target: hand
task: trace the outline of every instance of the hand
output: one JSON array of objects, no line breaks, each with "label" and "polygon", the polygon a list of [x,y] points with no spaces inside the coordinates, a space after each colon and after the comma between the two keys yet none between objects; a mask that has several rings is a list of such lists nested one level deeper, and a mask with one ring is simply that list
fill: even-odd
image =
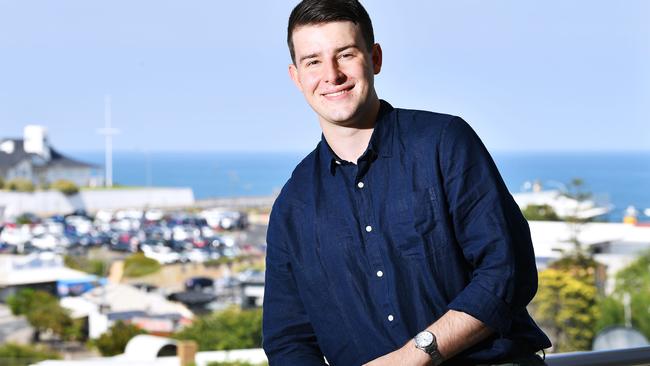
[{"label": "hand", "polygon": [[409,341],[406,345],[399,349],[371,361],[362,366],[423,366],[430,365],[431,358],[424,352],[416,348],[412,341]]}]

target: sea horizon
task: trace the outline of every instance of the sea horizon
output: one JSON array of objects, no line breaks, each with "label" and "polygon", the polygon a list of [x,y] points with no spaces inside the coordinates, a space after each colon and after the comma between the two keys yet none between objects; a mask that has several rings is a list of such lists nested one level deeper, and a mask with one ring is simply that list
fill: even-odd
[{"label": "sea horizon", "polygon": [[[245,196],[265,196],[277,194],[295,167],[309,153],[300,151],[148,151],[123,149],[114,151],[113,158],[114,182],[122,185],[150,187],[191,187],[196,199]],[[607,220],[621,221],[626,207],[633,206],[642,211],[650,206],[650,150],[576,151],[510,151],[501,150],[491,152],[497,166],[511,193],[523,192],[527,182],[539,181],[545,189],[560,189],[574,178],[583,179],[585,191],[591,192],[598,203],[614,206]],[[65,151],[68,156],[102,167],[104,163],[104,152],[100,150],[88,151]]]}]

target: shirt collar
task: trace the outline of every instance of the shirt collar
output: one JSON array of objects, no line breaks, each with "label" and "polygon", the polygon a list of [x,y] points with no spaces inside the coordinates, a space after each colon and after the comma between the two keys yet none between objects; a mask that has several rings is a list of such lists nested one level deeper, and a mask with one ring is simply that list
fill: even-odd
[{"label": "shirt collar", "polygon": [[[368,147],[361,157],[369,157],[374,160],[377,157],[390,157],[392,154],[392,134],[395,116],[394,109],[388,102],[380,99],[380,107]],[[349,163],[338,157],[331,148],[327,142],[323,134],[321,134],[320,155],[321,161],[325,169],[329,170],[331,174],[334,174],[338,166]]]}]

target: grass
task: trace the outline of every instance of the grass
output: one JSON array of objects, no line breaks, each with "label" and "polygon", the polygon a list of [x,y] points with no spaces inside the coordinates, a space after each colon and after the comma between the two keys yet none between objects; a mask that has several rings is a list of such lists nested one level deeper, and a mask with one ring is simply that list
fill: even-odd
[{"label": "grass", "polygon": [[150,258],[145,257],[143,253],[137,253],[130,256],[125,259],[124,270],[124,277],[140,277],[158,272],[161,268],[161,264],[155,260]]}]

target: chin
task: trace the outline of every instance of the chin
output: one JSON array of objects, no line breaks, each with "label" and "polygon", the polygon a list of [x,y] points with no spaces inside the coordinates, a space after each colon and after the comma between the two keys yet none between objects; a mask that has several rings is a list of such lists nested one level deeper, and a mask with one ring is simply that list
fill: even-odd
[{"label": "chin", "polygon": [[354,113],[335,113],[327,115],[327,120],[328,120],[338,125],[349,125],[354,116]]}]

